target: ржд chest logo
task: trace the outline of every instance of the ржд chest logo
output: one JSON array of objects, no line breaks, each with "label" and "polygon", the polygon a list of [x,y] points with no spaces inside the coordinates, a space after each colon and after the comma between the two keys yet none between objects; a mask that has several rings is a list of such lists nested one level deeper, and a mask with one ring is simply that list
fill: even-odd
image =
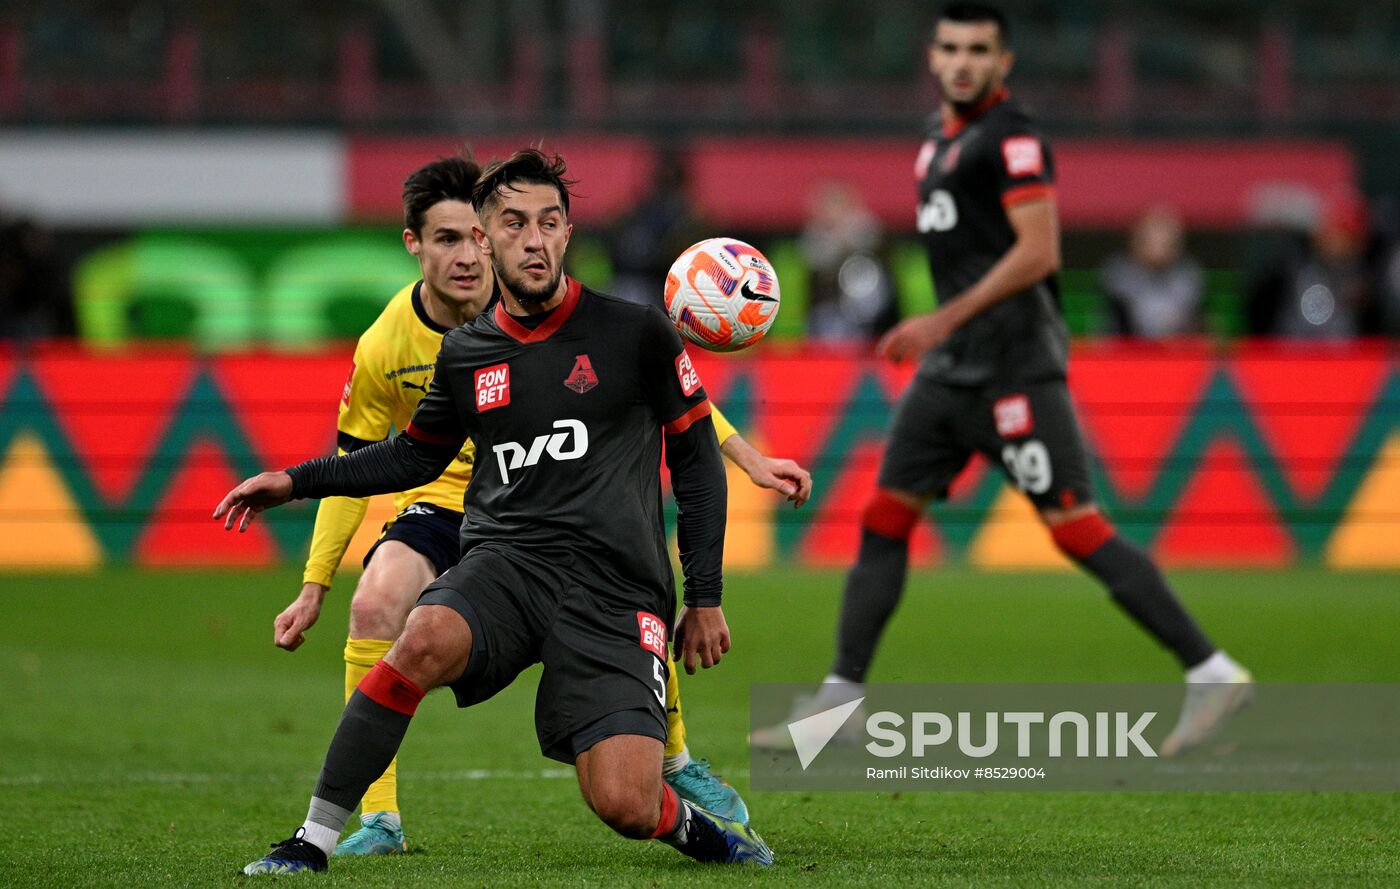
[{"label": "\u0440\u0436\u0434 chest logo", "polygon": [[505,442],[494,446],[493,451],[497,457],[502,484],[511,484],[510,473],[523,468],[537,465],[545,454],[558,461],[569,461],[581,458],[588,450],[588,431],[584,423],[575,419],[554,420],[553,427],[557,432],[536,436],[527,448],[519,442]]},{"label": "\u0440\u0436\u0434 chest logo", "polygon": [[478,412],[499,408],[510,404],[510,368],[506,362],[477,370],[474,375],[475,402]]}]

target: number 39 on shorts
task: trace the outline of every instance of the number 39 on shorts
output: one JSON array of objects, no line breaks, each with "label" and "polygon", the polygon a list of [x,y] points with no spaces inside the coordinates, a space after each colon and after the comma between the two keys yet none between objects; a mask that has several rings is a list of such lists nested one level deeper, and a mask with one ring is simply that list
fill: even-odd
[{"label": "number 39 on shorts", "polygon": [[1003,447],[1001,455],[1007,470],[1020,489],[1032,494],[1044,494],[1052,485],[1052,470],[1050,458],[1047,448],[1039,440],[1028,440],[1020,445],[1008,444]]}]

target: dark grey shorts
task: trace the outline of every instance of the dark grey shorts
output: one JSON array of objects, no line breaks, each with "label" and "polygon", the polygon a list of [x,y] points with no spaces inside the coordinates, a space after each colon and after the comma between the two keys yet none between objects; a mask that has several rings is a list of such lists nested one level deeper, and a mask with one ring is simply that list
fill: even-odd
[{"label": "dark grey shorts", "polygon": [[1040,508],[1067,508],[1094,501],[1087,449],[1064,381],[1050,381],[1012,386],[963,387],[937,383],[916,377],[898,404],[878,477],[878,486],[941,499],[975,452],[983,454]]},{"label": "dark grey shorts", "polygon": [[573,567],[567,558],[552,559],[522,548],[478,547],[425,589],[416,604],[448,605],[462,615],[472,629],[473,650],[464,674],[450,686],[461,708],[484,701],[512,683],[524,669],[538,662],[545,666],[536,694],[535,723],[541,751],[550,758],[572,764],[577,753],[614,734],[641,734],[666,739],[665,689],[667,673],[666,652],[669,599],[637,603],[645,607],[619,607],[615,598],[596,595],[597,583]]}]

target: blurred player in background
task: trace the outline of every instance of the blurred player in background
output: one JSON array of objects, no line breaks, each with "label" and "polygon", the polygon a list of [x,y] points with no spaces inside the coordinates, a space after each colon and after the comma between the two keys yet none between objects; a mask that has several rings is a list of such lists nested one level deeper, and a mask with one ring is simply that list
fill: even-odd
[{"label": "blurred player in background", "polygon": [[303,826],[244,871],[253,874],[323,871],[356,802],[391,762],[426,691],[448,685],[463,708],[488,699],[536,662],[545,665],[536,696],[535,727],[543,754],[575,766],[582,796],[599,818],[625,837],[659,839],[698,861],[771,864],[771,851],[747,825],[690,804],[663,780],[663,748],[668,733],[665,700],[675,588],[662,518],[659,467],[663,451],[673,479],[686,607],[675,623],[675,639],[688,671],[715,665],[729,648],[729,633],[721,608],[726,481],[706,394],[674,327],[664,314],[589,290],[562,274],[570,234],[568,182],[562,158],[526,148],[482,171],[473,194],[481,219],[473,228],[481,254],[489,255],[502,297],[493,310],[445,334],[428,391],[399,435],[342,456],[320,458],[245,481],[227,495],[214,514],[244,530],[254,513],[297,497],[360,496],[415,487],[440,476],[468,440],[497,459],[482,460],[467,491],[459,562],[423,591],[392,648],[354,690],[333,738]]},{"label": "blurred player in background", "polygon": [[[1059,233],[1050,152],[1030,120],[1003,85],[1013,61],[1003,13],[982,4],[954,3],[943,9],[929,48],[929,64],[942,89],[941,110],[932,117],[915,169],[920,199],[917,216],[942,304],[935,312],[905,320],[882,339],[878,350],[895,361],[922,356],[918,373],[897,407],[874,494],[864,511],[858,560],[846,579],[835,663],[819,694],[801,709],[812,713],[858,697],[880,636],[904,589],[912,530],[929,501],[941,498],[975,452],[983,454],[1030,498],[1058,548],[1106,586],[1111,596],[1139,625],[1173,653],[1186,671],[1188,690],[1180,720],[1159,751],[1170,756],[1202,742],[1251,695],[1251,674],[1211,643],[1178,601],[1150,556],[1118,534],[1093,500],[1087,454],[1066,386],[1068,332],[1058,308]],[[792,746],[784,725],[754,731],[751,741],[761,747]]]},{"label": "blurred player in background", "polygon": [[[495,285],[491,266],[480,254],[470,231],[479,223],[470,198],[480,170],[474,162],[456,156],[432,162],[410,175],[404,183],[405,247],[418,259],[423,278],[401,290],[359,340],[337,418],[338,453],[346,454],[388,437],[391,427],[403,429],[428,389],[444,333],[477,317],[490,303]],[[395,495],[397,514],[365,557],[364,570],[350,603],[349,632],[344,651],[346,700],[400,634],[417,596],[428,584],[458,561],[463,499],[472,474],[474,448],[468,441],[437,480]],[[300,596],[274,619],[276,645],[295,651],[316,619],[349,543],[365,516],[368,498],[331,497],[320,502]],[[712,774],[706,761],[689,757],[674,668],[667,681],[668,736],[665,751],[665,778],[681,796],[730,818],[747,821],[747,810],[736,790]],[[336,847],[335,855],[391,854],[405,849],[394,762],[363,796],[360,828]],[[713,414],[723,453],[748,473],[755,484],[781,491],[799,505],[810,494],[810,476],[792,461],[767,458],[748,444],[716,410]],[[659,303],[661,287],[652,287]]]}]

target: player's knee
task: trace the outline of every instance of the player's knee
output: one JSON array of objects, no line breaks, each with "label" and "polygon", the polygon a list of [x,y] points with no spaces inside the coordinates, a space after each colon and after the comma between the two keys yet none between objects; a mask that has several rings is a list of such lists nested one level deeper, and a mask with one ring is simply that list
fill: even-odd
[{"label": "player's knee", "polygon": [[594,782],[590,788],[590,805],[601,820],[618,833],[628,838],[643,839],[650,837],[655,830],[659,814],[659,797],[648,797],[639,786],[616,781]]},{"label": "player's knee", "polygon": [[1053,518],[1044,516],[1054,542],[1059,549],[1070,557],[1082,560],[1093,554],[1116,534],[1116,528],[1096,509],[1089,509],[1077,514]]},{"label": "player's knee", "polygon": [[465,620],[450,609],[440,606],[416,609],[414,616],[396,642],[387,659],[400,671],[412,679],[426,690],[450,683],[459,677],[465,668],[471,653],[471,634]]},{"label": "player's knee", "polygon": [[350,629],[352,638],[395,639],[403,629],[406,617],[416,597],[416,591],[408,588],[402,583],[395,584],[380,576],[366,572],[356,589],[350,605]]},{"label": "player's knee", "polygon": [[909,540],[922,512],[920,502],[911,495],[878,487],[866,505],[862,515],[862,528],[892,540],[903,541]]},{"label": "player's knee", "polygon": [[398,633],[391,634],[384,632],[392,623],[386,601],[377,595],[369,594],[358,588],[350,603],[350,617],[351,635],[355,638],[394,638]]}]

